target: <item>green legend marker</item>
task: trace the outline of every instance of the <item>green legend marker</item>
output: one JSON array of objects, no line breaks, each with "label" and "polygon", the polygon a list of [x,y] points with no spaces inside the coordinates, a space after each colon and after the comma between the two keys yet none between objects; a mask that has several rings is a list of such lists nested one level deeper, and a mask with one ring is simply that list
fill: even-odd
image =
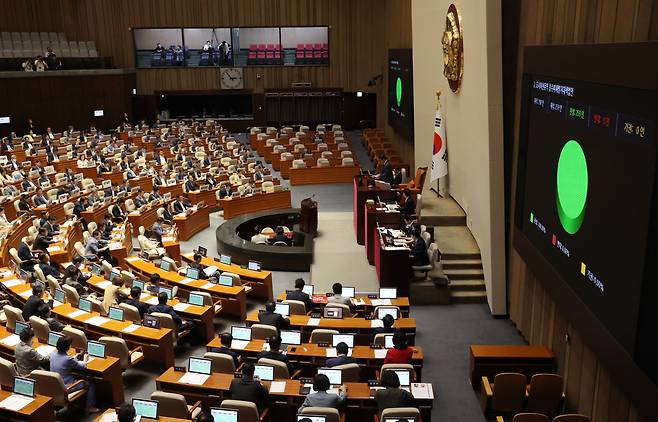
[{"label": "green legend marker", "polygon": [[557,180],[556,199],[558,215],[562,226],[567,233],[574,234],[579,230],[583,222],[588,189],[588,174],[587,161],[583,149],[577,141],[573,140],[569,140],[563,147],[558,161],[557,170]]},{"label": "green legend marker", "polygon": [[530,222],[533,223],[534,223],[534,215],[531,211],[530,216]]},{"label": "green legend marker", "polygon": [[400,107],[402,98],[402,82],[400,77],[398,77],[396,81],[396,96],[397,106]]}]

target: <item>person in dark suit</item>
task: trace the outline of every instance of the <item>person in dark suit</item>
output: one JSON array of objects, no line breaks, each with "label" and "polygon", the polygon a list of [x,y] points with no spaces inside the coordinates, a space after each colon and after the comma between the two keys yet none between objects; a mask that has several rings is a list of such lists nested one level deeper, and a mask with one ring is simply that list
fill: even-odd
[{"label": "person in dark suit", "polygon": [[204,269],[203,265],[201,263],[202,257],[199,253],[195,253],[193,257],[194,261],[189,264],[189,267],[197,269],[199,273],[199,279],[207,279],[208,277],[205,272]]},{"label": "person in dark suit", "polygon": [[34,241],[33,250],[40,250],[46,252],[50,244],[54,243],[52,239],[48,235],[47,229],[43,227],[38,228],[38,233]]},{"label": "person in dark suit", "polygon": [[158,305],[154,305],[149,308],[148,313],[154,313],[154,312],[167,314],[171,316],[174,323],[178,328],[178,330],[183,331],[187,329],[192,327],[192,323],[188,321],[184,321],[181,317],[177,315],[172,306],[167,304],[168,296],[166,292],[160,292],[157,297],[158,301]]},{"label": "person in dark suit", "polygon": [[116,183],[112,183],[110,187],[105,190],[105,197],[114,197],[119,193]]},{"label": "person in dark suit", "polygon": [[83,197],[74,203],[73,214],[74,214],[79,218],[80,218],[81,212],[85,211],[87,207],[87,197]]},{"label": "person in dark suit", "polygon": [[415,228],[412,233],[412,235],[414,238],[411,248],[410,252],[411,266],[421,266],[429,264],[429,258],[427,250],[427,246],[425,242],[420,235],[420,228]]},{"label": "person in dark suit", "polygon": [[30,272],[34,271],[34,266],[38,261],[36,256],[32,254],[30,247],[33,241],[28,235],[25,240],[25,242],[21,241],[17,250],[19,258],[23,261],[21,264],[21,269]]},{"label": "person in dark suit", "polygon": [[373,330],[374,335],[381,334],[394,334],[396,330],[393,327],[395,320],[389,313],[382,318],[383,326],[384,327],[378,327]]},{"label": "person in dark suit", "polygon": [[224,184],[220,189],[220,198],[230,197],[232,194],[230,184]]},{"label": "person in dark suit", "polygon": [[236,369],[239,365],[240,361],[240,356],[236,351],[231,350],[231,346],[233,339],[232,335],[229,333],[222,333],[219,337],[220,342],[221,346],[219,348],[211,347],[207,350],[210,352],[224,354],[231,356],[233,360]]},{"label": "person in dark suit", "polygon": [[192,175],[190,175],[185,183],[186,192],[197,191],[199,188],[198,184],[194,181],[194,179]]},{"label": "person in dark suit", "polygon": [[397,373],[391,370],[386,370],[381,375],[381,386],[385,388],[376,391],[374,397],[378,407],[378,412],[380,415],[382,411],[389,408],[409,407],[413,405],[413,395],[409,392],[400,388],[400,382]]},{"label": "person in dark suit", "polygon": [[30,205],[27,200],[27,194],[21,194],[18,205],[19,211],[22,213],[28,212],[30,211],[32,207]]},{"label": "person in dark suit", "polygon": [[59,232],[59,226],[53,223],[56,221],[55,217],[51,215],[46,211],[42,213],[42,217],[39,222],[40,227],[44,227],[48,231],[48,235],[51,236]]},{"label": "person in dark suit", "polygon": [[185,212],[186,208],[183,200],[183,196],[182,195],[178,195],[176,200],[172,203],[172,209],[175,214],[177,214]]},{"label": "person in dark suit", "polygon": [[22,314],[24,320],[29,322],[29,318],[34,315],[38,315],[38,310],[41,305],[45,304],[42,298],[44,291],[42,285],[34,283],[32,287],[32,294],[27,300],[23,307]]},{"label": "person in dark suit", "polygon": [[280,352],[281,341],[281,337],[277,335],[268,338],[269,351],[263,350],[257,355],[257,359],[265,358],[280,361],[286,364],[288,368],[289,373],[292,374],[293,368],[292,364],[288,361],[288,356]]},{"label": "person in dark suit", "polygon": [[262,410],[266,402],[268,395],[268,389],[262,385],[259,380],[254,380],[254,376],[255,368],[253,363],[247,363],[243,366],[242,373],[242,378],[236,378],[232,380],[229,388],[231,399],[238,400],[248,401],[256,404],[259,412]]},{"label": "person in dark suit", "polygon": [[143,318],[148,311],[148,304],[144,303],[139,300],[141,295],[141,288],[137,287],[132,287],[130,291],[130,297],[124,302],[127,304],[133,306],[138,309],[140,316]]},{"label": "person in dark suit", "polygon": [[393,169],[393,179],[391,184],[394,185],[399,185],[401,182],[402,184],[402,173],[400,169]]},{"label": "person in dark suit", "polygon": [[285,236],[285,232],[281,226],[277,226],[275,230],[275,235],[274,237],[270,239],[270,244],[274,244],[277,242],[283,242],[288,246],[290,246],[291,242],[289,238]]},{"label": "person in dark suit", "polygon": [[340,342],[336,347],[337,357],[328,359],[326,361],[325,366],[330,368],[332,367],[346,364],[357,363],[357,361],[355,358],[348,356],[349,350],[348,346],[345,342]]},{"label": "person in dark suit", "polygon": [[301,278],[297,278],[295,282],[295,290],[288,292],[286,296],[286,300],[294,300],[303,302],[305,305],[306,311],[309,311],[312,307],[312,301],[309,295],[302,291],[305,285],[305,281]]},{"label": "person in dark suit", "polygon": [[403,190],[403,204],[401,209],[401,213],[405,215],[408,215],[415,214],[415,210],[416,206],[412,196],[411,192],[408,188]]},{"label": "person in dark suit", "polygon": [[33,202],[36,207],[38,207],[42,205],[46,205],[48,201],[43,192],[41,188],[38,188],[36,193],[34,197],[33,198]]},{"label": "person in dark suit", "polygon": [[31,180],[27,178],[24,178],[21,184],[23,191],[27,191],[31,189],[35,189],[36,191],[37,186]]},{"label": "person in dark suit", "polygon": [[380,159],[384,160],[381,171],[376,177],[378,180],[388,183],[393,183],[393,175],[392,166],[388,158],[383,154]]},{"label": "person in dark suit", "polygon": [[260,323],[273,326],[279,330],[283,329],[287,329],[290,327],[290,323],[289,319],[285,318],[281,315],[274,312],[276,308],[276,305],[274,301],[268,301],[265,306],[265,311],[259,313],[258,318]]},{"label": "person in dark suit", "polygon": [[124,218],[125,220],[125,215],[121,207],[121,206],[124,202],[122,198],[121,200],[117,201],[111,212],[113,220],[123,222]]}]

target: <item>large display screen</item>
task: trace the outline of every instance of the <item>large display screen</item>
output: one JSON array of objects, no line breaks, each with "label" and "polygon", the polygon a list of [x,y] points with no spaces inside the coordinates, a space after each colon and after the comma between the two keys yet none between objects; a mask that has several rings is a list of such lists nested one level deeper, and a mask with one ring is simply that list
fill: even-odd
[{"label": "large display screen", "polygon": [[388,86],[388,123],[392,127],[399,133],[409,139],[413,138],[413,71],[412,67],[413,61],[411,49],[389,49]]},{"label": "large display screen", "polygon": [[525,75],[522,120],[519,149],[516,226],[632,357],[635,353],[646,259],[647,245],[655,176],[656,152],[656,92],[534,75]]}]

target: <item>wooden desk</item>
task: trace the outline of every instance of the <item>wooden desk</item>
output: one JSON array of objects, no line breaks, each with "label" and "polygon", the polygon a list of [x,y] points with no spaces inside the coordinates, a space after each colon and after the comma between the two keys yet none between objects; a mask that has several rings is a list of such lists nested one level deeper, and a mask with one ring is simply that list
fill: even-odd
[{"label": "wooden desk", "polygon": [[[203,385],[192,385],[179,382],[179,379],[186,373],[174,371],[171,367],[156,379],[156,390],[175,393],[184,395],[189,404],[198,400],[202,401],[204,410],[211,406],[218,406],[221,401],[230,397],[229,387],[231,382],[235,377],[231,374],[212,373]],[[347,405],[351,419],[357,412],[363,412],[363,417],[371,418],[377,411],[376,403],[370,395],[370,386],[366,383],[343,383],[347,388]],[[306,396],[299,393],[302,383],[298,380],[282,379],[276,381],[286,381],[284,393],[276,393],[270,392],[270,397],[279,403],[283,403],[291,410],[296,411]],[[420,409],[424,420],[429,421],[431,417],[432,399],[416,399],[413,404]],[[269,389],[270,382],[263,380],[263,384]]]},{"label": "wooden desk", "polygon": [[291,186],[314,184],[345,183],[351,183],[356,175],[358,175],[360,171],[360,167],[356,166],[334,166],[332,167],[318,167],[296,168],[291,169],[290,174],[290,182]]},{"label": "wooden desk", "polygon": [[118,266],[123,267],[125,266],[125,260],[132,251],[133,248],[131,230],[132,226],[129,222],[124,224],[119,224],[113,229],[109,243],[110,251],[111,256],[117,260]]},{"label": "wooden desk", "polygon": [[[14,411],[2,408],[0,408],[0,420],[7,421],[11,421],[16,420],[34,422],[55,422],[55,412],[52,398],[40,395],[36,395],[34,401],[18,411]],[[10,396],[12,393],[4,390],[0,390],[0,401]]]},{"label": "wooden desk", "polygon": [[481,376],[488,376],[492,382],[496,374],[504,372],[516,372],[525,374],[529,380],[532,375],[539,373],[556,373],[556,363],[555,356],[551,350],[544,346],[510,345],[470,345],[469,349],[470,367],[470,381],[474,389],[479,389],[481,384]]},{"label": "wooden desk", "polygon": [[[184,319],[193,321],[200,326],[200,330],[203,336],[207,341],[214,337],[215,332],[213,323],[213,319],[216,313],[212,306],[201,306],[189,305],[180,301],[179,299],[174,298],[166,303],[173,307],[177,313]],[[85,282],[93,291],[102,294],[109,281],[102,277],[93,275]],[[140,298],[140,302],[145,303],[149,305],[153,305],[157,304],[157,296],[152,296],[148,291],[144,291]],[[124,293],[129,294],[128,288]]]},{"label": "wooden desk", "polygon": [[354,227],[357,239],[357,243],[361,245],[365,244],[364,230],[365,220],[365,204],[368,199],[372,199],[377,201],[378,196],[382,201],[393,200],[396,196],[396,192],[388,189],[381,189],[374,187],[367,187],[365,177],[361,184],[359,184],[360,176],[355,176],[353,179],[353,201],[354,223]]},{"label": "wooden desk", "polygon": [[[263,270],[259,271],[253,271],[236,264],[226,265],[210,257],[202,257],[201,263],[204,268],[210,266],[216,266],[222,272],[227,271],[239,275],[243,282],[247,282],[252,289],[248,294],[262,299],[269,300],[273,300],[272,279],[272,272]],[[188,262],[193,262],[194,253],[182,254],[183,261]]]},{"label": "wooden desk", "polygon": [[219,185],[214,189],[209,189],[201,191],[191,191],[187,193],[190,200],[194,205],[202,201],[204,201],[206,207],[212,208],[216,207],[217,203],[216,194],[217,190],[219,190]]},{"label": "wooden desk", "polygon": [[[319,328],[338,330],[340,332],[357,334],[355,342],[360,345],[370,345],[373,339],[373,321],[358,317],[335,319],[319,318],[319,324],[316,326],[309,326],[308,322],[311,317],[306,315],[289,315],[291,329],[296,330],[300,330],[304,335],[303,341],[308,341],[313,330]],[[394,328],[400,329],[406,333],[412,345],[415,336],[416,326],[416,322],[414,318],[401,318],[395,321]],[[259,311],[257,310],[250,313],[247,317],[246,322],[249,326],[259,323],[258,316]]]},{"label": "wooden desk", "polygon": [[[60,230],[58,235],[53,237],[53,240],[59,240],[49,246],[48,251],[52,263],[57,263],[61,264],[65,262],[70,262],[73,254],[74,254],[73,245],[78,241],[82,241],[82,227],[81,222],[77,221],[71,225],[63,226],[65,225],[60,225]],[[70,219],[67,224],[71,222]]]},{"label": "wooden desk", "polygon": [[[124,402],[124,392],[122,374],[119,358],[108,356],[105,359],[95,358],[87,363],[87,368],[89,372],[95,379],[97,386],[97,396],[102,398],[105,403],[109,397],[110,403],[116,406]],[[0,355],[5,358],[13,362],[15,361],[14,354],[15,346],[8,346],[0,341]],[[0,327],[0,340],[4,339],[13,335],[4,327]],[[45,344],[40,342],[35,338],[32,345],[35,349]],[[70,349],[69,354],[73,356],[77,351]]]},{"label": "wooden desk", "polygon": [[[68,316],[79,310],[66,303],[55,306],[52,311],[55,317],[64,323],[82,329],[90,339],[96,339],[106,335],[124,338],[131,349],[137,346],[142,346],[147,360],[161,363],[166,366],[174,365],[174,357],[173,339],[171,330],[166,328],[155,329],[142,326],[134,326],[130,322],[109,320],[101,325],[96,325],[86,322],[91,318],[100,316],[97,312],[85,313],[75,316]],[[31,286],[22,279],[20,284],[16,284],[8,287],[9,294],[23,305],[31,293]],[[17,277],[12,276],[0,280],[3,284]]]},{"label": "wooden desk", "polygon": [[210,293],[215,300],[221,300],[222,310],[227,314],[236,316],[242,320],[246,318],[246,291],[245,286],[238,286],[230,287],[213,284],[212,285],[206,280],[190,280],[174,271],[165,271],[156,266],[151,261],[145,261],[137,257],[131,257],[125,260],[128,267],[134,272],[142,276],[142,278],[149,280],[151,274],[159,274],[163,282],[172,286],[178,286],[180,296],[187,298],[190,291],[202,291]]},{"label": "wooden desk", "polygon": [[0,261],[2,266],[7,266],[11,259],[9,251],[12,247],[17,249],[22,238],[28,234],[28,228],[32,226],[32,218],[25,216],[23,220],[17,223],[11,229],[7,236],[0,245]]},{"label": "wooden desk", "polygon": [[393,249],[385,248],[380,238],[378,230],[374,230],[374,263],[379,281],[381,287],[396,287],[398,295],[405,296],[409,295],[410,262],[409,249]]},{"label": "wooden desk", "polygon": [[375,232],[378,225],[393,228],[398,228],[401,226],[403,215],[399,212],[387,212],[383,210],[374,209],[368,209],[366,205],[366,209],[364,212],[365,219],[364,224],[364,232],[365,246],[368,260],[371,265],[375,264],[374,250],[375,250]]},{"label": "wooden desk", "polygon": [[[403,316],[409,316],[410,312],[410,302],[408,297],[399,297],[395,299],[390,299],[391,303],[390,305],[381,305],[382,306],[398,306]],[[367,295],[361,295],[357,294],[355,299],[359,299],[365,302],[363,305],[356,306],[356,309],[368,313],[372,313],[375,307],[380,305],[374,305],[372,300],[378,300],[368,298]],[[323,309],[325,304],[328,303],[328,297],[323,294],[314,294],[311,298],[313,302],[313,308],[318,310]],[[285,300],[287,296],[287,292],[283,291],[277,298],[278,303]]]},{"label": "wooden desk", "polygon": [[228,220],[238,215],[260,211],[291,208],[291,194],[290,190],[283,190],[269,193],[265,193],[237,198],[223,199],[219,200],[219,204],[224,211],[224,219]]},{"label": "wooden desk", "polygon": [[[159,422],[192,422],[192,419],[183,419],[164,416],[159,416],[157,420]],[[116,415],[115,409],[108,409],[101,415],[94,419],[94,422],[103,422],[106,415]],[[146,418],[142,417],[141,420],[145,422],[150,421],[155,421],[155,419]]]},{"label": "wooden desk", "polygon": [[[312,377],[315,373],[315,367],[323,367],[327,359],[327,350],[334,348],[321,347],[316,344],[304,343],[302,345],[296,346],[287,346],[286,353],[291,363],[297,363],[296,367],[299,369],[310,369],[310,371],[305,371],[304,376]],[[385,357],[377,357],[378,353],[385,355],[387,349],[378,349],[379,352],[369,346],[361,345],[356,345],[352,350],[352,357],[354,357],[362,368],[361,375],[361,380],[366,382],[370,379],[375,379],[375,371],[381,369]],[[240,354],[244,359],[245,357],[255,362],[256,356],[260,353],[265,342],[264,340],[251,340],[244,349],[231,348]],[[423,361],[423,351],[419,346],[415,346],[411,362],[415,369],[417,376],[416,380],[420,383]],[[216,337],[206,345],[208,352],[212,348],[217,348],[221,346],[219,338]],[[309,364],[312,368],[307,368]]]},{"label": "wooden desk", "polygon": [[174,216],[173,221],[177,225],[180,240],[184,241],[188,240],[197,233],[210,226],[209,215],[209,207],[204,207],[184,216],[178,215]]}]

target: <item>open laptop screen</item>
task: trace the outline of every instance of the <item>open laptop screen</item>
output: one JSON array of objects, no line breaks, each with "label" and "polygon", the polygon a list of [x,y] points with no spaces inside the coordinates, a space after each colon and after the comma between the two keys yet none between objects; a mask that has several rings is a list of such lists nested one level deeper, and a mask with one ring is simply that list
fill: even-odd
[{"label": "open laptop screen", "polygon": [[238,422],[238,418],[239,412],[238,410],[217,408],[210,408],[210,412],[214,422]]},{"label": "open laptop screen", "polygon": [[158,415],[158,402],[151,400],[138,399],[132,398],[132,404],[135,409],[137,416],[140,416],[153,419],[157,419]]}]

